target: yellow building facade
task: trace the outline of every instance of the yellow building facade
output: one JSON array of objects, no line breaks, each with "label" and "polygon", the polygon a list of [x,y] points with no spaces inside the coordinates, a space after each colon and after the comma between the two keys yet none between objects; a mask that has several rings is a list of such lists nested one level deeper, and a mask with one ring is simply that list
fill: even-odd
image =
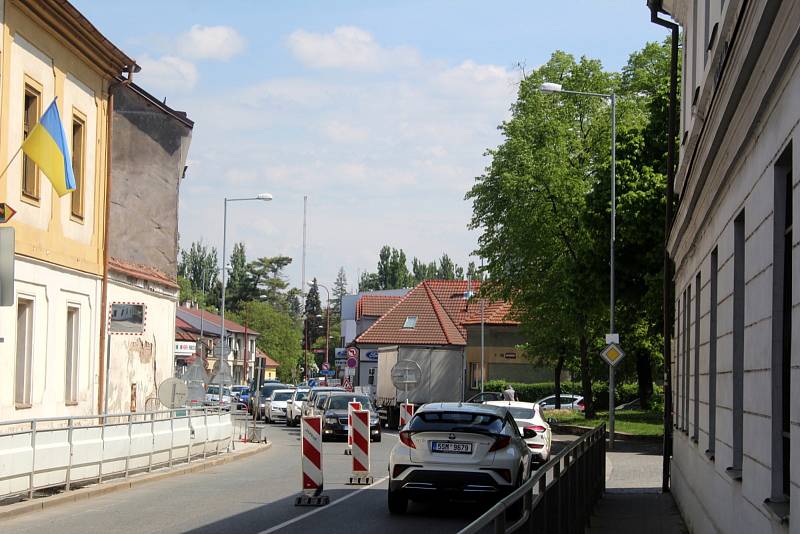
[{"label": "yellow building facade", "polygon": [[[8,168],[0,178],[0,199],[18,212],[7,225],[15,228],[15,305],[0,309],[0,420],[94,413],[102,390],[102,345],[106,260],[104,252],[107,216],[109,133],[109,86],[122,80],[123,73],[137,70],[136,63],[108,41],[69,3],[54,0],[6,0],[0,3],[2,30],[0,54],[0,168]],[[23,139],[53,100],[57,100],[62,123],[68,139],[77,185],[76,191],[59,198],[45,175],[19,151]]]}]

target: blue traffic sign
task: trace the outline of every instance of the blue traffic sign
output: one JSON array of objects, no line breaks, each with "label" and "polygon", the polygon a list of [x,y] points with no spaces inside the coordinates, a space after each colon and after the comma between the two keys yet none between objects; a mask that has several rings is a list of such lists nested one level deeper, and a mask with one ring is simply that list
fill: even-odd
[{"label": "blue traffic sign", "polygon": [[335,370],[321,370],[319,374],[325,376],[335,376],[336,372]]}]

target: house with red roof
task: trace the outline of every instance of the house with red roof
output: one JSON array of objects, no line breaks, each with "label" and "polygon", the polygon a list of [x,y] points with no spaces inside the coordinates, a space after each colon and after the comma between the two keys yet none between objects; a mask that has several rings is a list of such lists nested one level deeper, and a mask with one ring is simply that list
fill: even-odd
[{"label": "house with red roof", "polygon": [[[392,301],[362,298],[358,303],[362,314],[369,312],[382,314],[372,324],[357,336],[353,343],[359,350],[361,357],[355,384],[374,387],[378,353],[381,347],[394,346],[410,348],[435,348],[439,350],[450,350],[462,360],[462,376],[453,376],[452,380],[462,381],[461,396],[467,396],[480,389],[481,378],[511,381],[543,381],[551,379],[550,371],[536,366],[523,357],[517,347],[525,342],[520,330],[518,321],[512,317],[510,303],[479,298],[474,296],[480,289],[480,281],[454,280],[425,280],[405,295]],[[483,329],[483,366],[481,362],[481,329]]]}]

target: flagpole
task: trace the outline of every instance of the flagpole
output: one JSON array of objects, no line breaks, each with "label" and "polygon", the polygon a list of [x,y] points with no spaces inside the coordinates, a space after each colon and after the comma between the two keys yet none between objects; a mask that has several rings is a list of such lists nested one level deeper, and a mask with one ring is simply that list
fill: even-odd
[{"label": "flagpole", "polygon": [[21,144],[20,146],[9,161],[0,174],[0,177],[3,177],[6,173],[10,166],[18,155],[22,149],[22,148]]}]

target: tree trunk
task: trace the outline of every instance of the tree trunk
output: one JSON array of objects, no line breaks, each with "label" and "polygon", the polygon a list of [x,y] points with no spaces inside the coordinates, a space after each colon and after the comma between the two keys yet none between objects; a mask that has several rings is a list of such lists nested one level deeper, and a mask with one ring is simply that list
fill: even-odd
[{"label": "tree trunk", "polygon": [[590,373],[590,369],[588,355],[588,341],[585,335],[581,335],[579,340],[580,346],[580,363],[582,386],[582,394],[584,398],[584,414],[587,419],[595,417],[595,409],[592,397],[592,385]]},{"label": "tree trunk", "polygon": [[646,351],[639,351],[637,355],[637,372],[639,399],[642,409],[648,409],[649,407],[653,392],[653,383],[651,363],[649,356]]},{"label": "tree trunk", "polygon": [[564,355],[558,357],[555,369],[554,381],[555,387],[555,409],[561,409],[561,376],[563,368],[564,362]]}]

